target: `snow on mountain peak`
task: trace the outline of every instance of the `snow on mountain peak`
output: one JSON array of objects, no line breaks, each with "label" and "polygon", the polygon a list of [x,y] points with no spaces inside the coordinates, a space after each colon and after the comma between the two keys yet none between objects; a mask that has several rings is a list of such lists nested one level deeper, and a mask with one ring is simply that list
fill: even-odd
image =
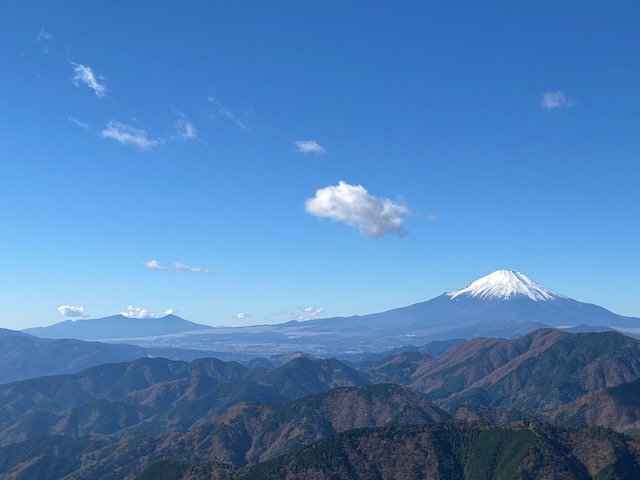
[{"label": "snow on mountain peak", "polygon": [[490,274],[475,281],[463,289],[445,293],[452,299],[461,296],[470,296],[475,298],[492,299],[508,299],[517,296],[524,296],[536,301],[546,301],[564,297],[549,290],[538,284],[520,272],[507,270],[498,270]]}]

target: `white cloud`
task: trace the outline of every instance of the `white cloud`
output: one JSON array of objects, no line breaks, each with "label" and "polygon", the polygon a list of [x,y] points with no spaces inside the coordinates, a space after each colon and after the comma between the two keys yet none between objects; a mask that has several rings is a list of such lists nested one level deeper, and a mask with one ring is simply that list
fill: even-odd
[{"label": "white cloud", "polygon": [[83,317],[85,313],[84,307],[82,306],[77,307],[75,306],[63,305],[57,308],[57,309],[61,315],[68,317]]},{"label": "white cloud", "polygon": [[163,312],[163,313],[165,316],[168,315],[175,315],[177,312],[177,310],[173,309],[168,309]]},{"label": "white cloud", "polygon": [[568,98],[566,93],[560,90],[555,91],[547,91],[542,94],[541,108],[548,110],[552,110],[562,108],[569,108],[575,105],[576,102],[573,100]]},{"label": "white cloud", "polygon": [[301,307],[298,309],[302,311],[302,315],[299,315],[298,319],[301,320],[307,320],[315,317],[319,315],[324,312],[324,309],[311,306],[309,307]]},{"label": "white cloud", "polygon": [[160,144],[159,140],[152,139],[148,138],[146,131],[143,129],[138,128],[115,121],[110,121],[104,129],[100,133],[101,138],[110,138],[124,145],[132,145],[141,150],[148,150]]},{"label": "white cloud", "polygon": [[143,319],[152,318],[155,316],[151,312],[146,309],[129,305],[125,311],[120,314],[124,316],[130,318]]},{"label": "white cloud", "polygon": [[176,270],[183,272],[188,272],[192,273],[205,274],[210,273],[210,270],[206,268],[201,267],[197,267],[191,266],[177,262],[174,262],[174,266]]},{"label": "white cloud", "polygon": [[212,95],[208,97],[208,101],[214,105],[218,114],[228,119],[234,123],[240,128],[250,134],[252,129],[233,112],[228,108],[221,103],[215,96]]},{"label": "white cloud", "polygon": [[86,130],[90,127],[89,123],[85,122],[83,122],[73,117],[69,116],[68,119],[70,122]]},{"label": "white cloud", "polygon": [[163,266],[156,260],[148,260],[145,264],[148,269],[159,271],[166,270],[167,268]]},{"label": "white cloud", "polygon": [[83,84],[92,89],[97,97],[101,98],[105,96],[107,91],[106,87],[98,80],[103,78],[97,76],[90,67],[84,65],[71,62],[74,71],[74,75],[72,78],[72,83],[78,87]]},{"label": "white cloud", "polygon": [[243,319],[245,318],[245,314],[241,312],[236,315],[237,320],[238,319]]},{"label": "white cloud", "polygon": [[174,138],[182,140],[192,140],[197,138],[197,131],[194,125],[189,120],[184,113],[180,112],[179,117],[174,124],[175,128],[175,133],[173,137]]},{"label": "white cloud", "polygon": [[337,186],[330,186],[316,190],[315,196],[306,200],[305,205],[306,212],[319,218],[329,218],[357,228],[363,236],[378,239],[389,233],[393,233],[401,236],[406,233],[403,226],[405,216],[409,214],[409,209],[405,206],[385,198],[379,198],[369,194],[362,185],[351,185],[341,180]]},{"label": "white cloud", "polygon": [[300,140],[295,142],[296,150],[306,155],[311,154],[320,155],[326,153],[326,150],[319,144],[314,140]]}]

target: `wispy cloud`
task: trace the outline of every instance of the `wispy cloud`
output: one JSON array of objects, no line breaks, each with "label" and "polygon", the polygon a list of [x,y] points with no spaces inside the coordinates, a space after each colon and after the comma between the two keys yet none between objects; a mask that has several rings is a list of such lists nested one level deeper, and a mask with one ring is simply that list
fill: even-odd
[{"label": "wispy cloud", "polygon": [[159,271],[167,270],[167,268],[163,266],[156,260],[148,260],[145,264],[146,267],[152,270]]},{"label": "wispy cloud", "polygon": [[55,40],[53,36],[43,28],[42,28],[38,34],[37,33],[36,40],[38,42],[50,42]]},{"label": "wispy cloud", "polygon": [[246,132],[251,134],[251,129],[246,122],[242,120],[239,116],[224,105],[214,96],[212,95],[208,97],[208,101],[216,108],[216,113],[221,116],[228,119],[233,122],[237,126]]},{"label": "wispy cloud", "polygon": [[183,112],[179,112],[178,118],[174,124],[175,132],[172,137],[172,139],[187,140],[193,140],[197,138],[197,131],[194,125],[186,116]]},{"label": "wispy cloud", "polygon": [[73,117],[69,116],[68,118],[69,122],[70,122],[83,129],[87,131],[90,126],[90,124],[86,122],[81,121]]},{"label": "wispy cloud", "polygon": [[300,140],[295,142],[295,144],[297,151],[302,153],[306,155],[312,154],[317,155],[321,155],[326,153],[326,151],[317,141],[313,140]]},{"label": "wispy cloud", "polygon": [[306,212],[319,218],[329,218],[334,221],[341,222],[358,229],[361,235],[377,239],[391,233],[402,236],[406,233],[404,229],[404,217],[410,213],[409,209],[405,206],[389,199],[376,197],[369,194],[362,185],[351,185],[341,180],[337,186],[329,186],[317,190],[314,197],[306,200],[305,205]]},{"label": "wispy cloud", "polygon": [[301,310],[302,314],[298,316],[299,321],[300,320],[307,320],[318,316],[324,312],[324,309],[316,307],[310,306],[308,307],[299,307],[299,310]]},{"label": "wispy cloud", "polygon": [[110,138],[124,145],[132,145],[141,150],[148,150],[159,145],[160,141],[156,139],[150,139],[144,129],[138,128],[115,121],[110,121],[104,129],[100,133],[101,138]]},{"label": "wispy cloud", "polygon": [[210,270],[206,268],[202,267],[196,267],[184,264],[178,262],[174,262],[174,268],[179,271],[184,272],[194,273],[201,274],[206,274],[210,273]]},{"label": "wispy cloud", "polygon": [[138,307],[132,306],[134,305],[129,305],[125,311],[121,312],[121,316],[122,315],[129,318],[143,319],[150,318],[154,318],[154,315],[148,310],[144,308]]},{"label": "wispy cloud", "polygon": [[82,64],[71,63],[73,67],[74,74],[72,78],[72,83],[78,87],[83,84],[92,89],[97,97],[101,98],[105,96],[107,92],[106,87],[98,80],[103,80],[103,77],[98,77],[90,67]]},{"label": "wispy cloud", "polygon": [[49,54],[51,45],[52,47],[55,43],[55,38],[48,32],[42,28],[34,40],[42,47],[42,53]]},{"label": "wispy cloud", "polygon": [[576,102],[575,100],[571,99],[561,90],[557,90],[555,91],[547,91],[542,94],[541,107],[547,110],[551,110],[563,108],[569,108],[575,106]]},{"label": "wispy cloud", "polygon": [[324,309],[316,307],[311,306],[307,307],[303,307],[299,306],[293,311],[289,310],[285,310],[275,313],[271,313],[272,316],[280,317],[281,319],[289,321],[293,320],[297,320],[302,321],[311,319],[318,316],[323,313],[324,313]]},{"label": "wispy cloud", "polygon": [[85,317],[85,310],[83,306],[77,306],[63,305],[57,308],[57,309],[62,316],[69,317]]}]

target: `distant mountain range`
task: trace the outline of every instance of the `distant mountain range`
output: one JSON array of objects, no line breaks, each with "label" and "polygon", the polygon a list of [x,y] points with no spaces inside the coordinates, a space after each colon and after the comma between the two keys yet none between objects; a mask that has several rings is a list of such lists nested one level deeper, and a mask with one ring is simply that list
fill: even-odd
[{"label": "distant mountain range", "polygon": [[577,332],[640,328],[640,319],[618,315],[596,305],[579,302],[545,288],[519,272],[500,270],[473,282],[465,288],[445,293],[428,301],[380,313],[350,317],[341,317],[288,322],[283,324],[217,328],[196,324],[172,315],[156,319],[134,319],[121,316],[62,322],[51,326],[28,329],[24,332],[48,338],[71,338],[132,343],[145,347],[208,350],[245,355],[241,360],[287,354],[297,351],[324,357],[331,356],[346,359],[409,345],[421,345],[437,340],[466,339],[485,337],[513,338],[542,328],[555,327]]},{"label": "distant mountain range", "polygon": [[117,315],[95,319],[68,320],[45,327],[36,327],[22,330],[26,333],[45,338],[73,338],[83,340],[108,340],[176,334],[194,330],[210,329],[211,327],[191,322],[171,314],[158,318],[132,318],[121,315]]}]

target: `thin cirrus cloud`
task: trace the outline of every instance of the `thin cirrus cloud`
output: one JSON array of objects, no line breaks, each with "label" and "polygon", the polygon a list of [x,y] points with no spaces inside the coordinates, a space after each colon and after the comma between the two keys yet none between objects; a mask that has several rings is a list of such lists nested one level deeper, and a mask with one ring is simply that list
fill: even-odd
[{"label": "thin cirrus cloud", "polygon": [[81,128],[85,130],[88,130],[90,126],[89,122],[84,122],[70,116],[68,116],[68,120],[72,123]]},{"label": "thin cirrus cloud", "polygon": [[62,305],[57,308],[58,312],[63,316],[68,317],[85,317],[85,310],[83,306],[78,306]]},{"label": "thin cirrus cloud", "polygon": [[197,267],[188,265],[178,262],[174,262],[173,264],[175,269],[181,272],[195,273],[198,274],[206,274],[210,273],[210,270],[206,268],[202,267]]},{"label": "thin cirrus cloud", "polygon": [[71,62],[73,68],[74,74],[72,78],[72,82],[75,86],[79,87],[83,84],[91,89],[98,98],[102,98],[107,94],[107,90],[104,84],[99,81],[103,78],[97,76],[92,69],[88,66]]},{"label": "thin cirrus cloud", "polygon": [[148,137],[147,132],[143,129],[135,127],[115,121],[110,121],[100,133],[100,137],[112,139],[121,144],[134,146],[140,150],[149,150],[159,145],[160,141],[156,139],[152,139]]},{"label": "thin cirrus cloud", "polygon": [[154,318],[154,314],[148,310],[144,308],[138,307],[132,306],[134,305],[129,305],[125,311],[121,312],[121,316],[122,315],[129,318],[141,319]]},{"label": "thin cirrus cloud", "polygon": [[193,140],[197,138],[197,131],[193,123],[188,119],[184,113],[180,112],[179,117],[174,124],[175,132],[171,137],[182,140]]},{"label": "thin cirrus cloud", "polygon": [[569,98],[564,91],[560,90],[554,91],[547,91],[542,94],[541,107],[546,110],[552,110],[564,108],[570,108],[576,105],[576,101]]},{"label": "thin cirrus cloud", "polygon": [[389,199],[372,196],[362,185],[351,185],[341,180],[338,185],[325,187],[317,190],[314,197],[305,200],[305,212],[320,218],[328,218],[336,222],[341,222],[358,229],[361,235],[371,238],[378,239],[388,234],[405,235],[404,224],[404,217],[410,213],[409,209],[405,206]]},{"label": "thin cirrus cloud", "polygon": [[136,127],[113,120],[107,123],[106,127],[99,133],[102,138],[109,138],[123,145],[128,145],[133,146],[143,151],[147,151],[159,146],[169,141],[178,140],[188,141],[197,139],[197,130],[193,123],[188,119],[184,113],[180,112],[178,118],[174,124],[174,131],[164,137],[150,138],[145,129]]},{"label": "thin cirrus cloud", "polygon": [[248,124],[239,117],[239,116],[224,105],[215,97],[215,96],[211,95],[206,99],[216,108],[216,113],[221,116],[228,119],[241,129],[248,133],[251,133],[251,129]]},{"label": "thin cirrus cloud", "polygon": [[326,153],[326,151],[317,141],[313,140],[300,140],[295,142],[296,149],[297,151],[306,155],[312,154],[315,155],[321,155]]},{"label": "thin cirrus cloud", "polygon": [[[202,267],[193,266],[185,264],[178,262],[173,262],[173,265],[176,271],[183,272],[201,274],[206,274],[211,273],[209,269]],[[154,258],[145,262],[145,265],[148,269],[156,271],[164,271],[168,269]]]},{"label": "thin cirrus cloud", "polygon": [[156,260],[151,260],[145,261],[145,266],[150,269],[153,270],[158,271],[162,271],[167,270],[167,268],[163,266]]}]

